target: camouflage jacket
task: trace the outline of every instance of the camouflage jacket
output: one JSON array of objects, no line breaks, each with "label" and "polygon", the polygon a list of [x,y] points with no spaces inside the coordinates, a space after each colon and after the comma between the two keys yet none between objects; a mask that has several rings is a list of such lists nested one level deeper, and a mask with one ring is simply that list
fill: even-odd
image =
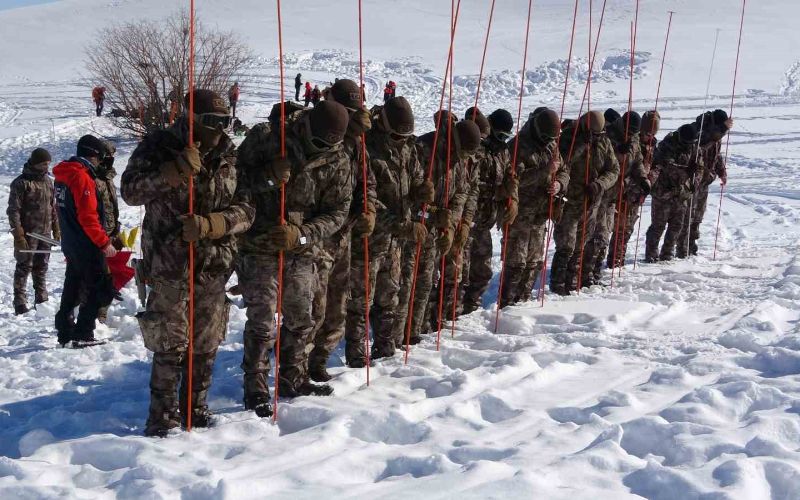
[{"label": "camouflage jacket", "polygon": [[[544,145],[536,144],[532,139],[529,129],[530,121],[523,126],[518,136],[519,142],[517,148],[516,175],[519,180],[519,213],[516,220],[524,224],[536,224],[545,222],[548,218],[550,197],[548,190],[555,179],[561,184],[560,194],[567,193],[570,185],[570,174],[554,142]],[[513,156],[514,143],[518,139],[514,138],[508,144]]]},{"label": "camouflage jacket", "polygon": [[698,182],[700,185],[707,186],[713,183],[717,177],[726,177],[726,167],[724,158],[721,151],[722,140],[717,141],[710,141],[705,144],[700,144],[700,152],[702,159],[702,173],[698,172]]},{"label": "camouflage jacket", "polygon": [[119,212],[116,187],[114,185],[113,180],[116,175],[116,170],[112,168],[107,171],[103,172],[98,171],[98,175],[95,181],[99,201],[102,205],[102,209],[103,219],[101,223],[107,235],[111,237],[117,236],[120,230],[119,221]]},{"label": "camouflage jacket", "polygon": [[455,229],[462,217],[467,200],[469,191],[467,170],[464,161],[459,160],[458,151],[454,141],[450,156],[450,162],[449,173],[447,166],[447,141],[439,137],[436,155],[433,154],[433,146],[434,132],[430,132],[417,139],[416,144],[417,152],[421,166],[427,172],[430,166],[431,159],[433,156],[433,164],[432,179],[435,190],[435,199],[432,205],[438,209],[443,209],[447,207],[451,215],[452,229]]},{"label": "camouflage jacket", "polygon": [[[624,185],[624,192],[627,199],[639,199],[643,193],[640,186],[641,181],[647,179],[649,172],[644,163],[644,159],[639,138],[639,134],[632,134],[629,138],[631,145],[631,151],[627,155],[618,152],[617,147],[625,142],[624,136],[619,136],[609,129],[608,137],[611,142],[621,169],[624,168],[624,178],[621,180]],[[618,202],[620,181],[618,179],[613,188],[605,192],[604,201],[615,205]]]},{"label": "camouflage jacket", "polygon": [[[341,229],[334,235],[333,239],[349,236],[350,231],[364,210],[364,150],[360,136],[355,138],[346,135],[343,146],[350,163],[350,167],[352,183],[352,198],[347,219]],[[376,207],[376,178],[370,166],[368,150],[366,156],[366,173],[367,203]]]},{"label": "camouflage jacket", "polygon": [[[295,254],[321,255],[323,243],[341,229],[348,216],[352,201],[354,176],[351,167],[352,163],[342,144],[316,156],[308,155],[303,145],[305,112],[295,114],[287,120],[285,141],[286,155],[292,165],[290,177],[284,188],[285,198],[285,218],[288,223],[298,226],[305,242],[291,251]],[[278,250],[269,239],[270,230],[280,223],[281,188],[270,181],[267,167],[274,159],[280,157],[280,132],[277,128],[270,133],[262,123],[252,129],[240,147],[238,160],[240,183],[246,185],[255,211],[255,217],[252,227],[239,238],[242,253],[261,255],[277,255]]]},{"label": "camouflage jacket", "polygon": [[478,172],[472,181],[477,185],[476,210],[474,220],[476,227],[489,228],[496,223],[498,212],[498,191],[503,181],[505,173],[510,168],[511,160],[511,154],[506,143],[489,136],[483,143],[484,154],[480,157],[480,161],[475,163],[473,168],[477,168]]},{"label": "camouflage jacket", "polygon": [[640,133],[640,147],[643,157],[643,165],[650,181],[651,186],[653,186],[658,176],[658,169],[653,164],[656,149],[658,144],[658,141],[654,136],[649,144],[645,143],[643,138]]},{"label": "camouflage jacket", "polygon": [[425,173],[416,153],[414,136],[399,144],[393,145],[387,134],[377,129],[373,129],[366,134],[366,144],[370,161],[370,169],[375,175],[377,191],[377,217],[375,230],[370,239],[373,254],[386,250],[392,238],[398,238],[402,224],[418,220],[417,213],[418,207],[414,199],[414,192],[425,181]]},{"label": "camouflage jacket", "polygon": [[23,169],[22,174],[13,180],[10,187],[7,214],[10,226],[12,230],[18,227],[22,227],[26,234],[32,232],[47,236],[51,235],[51,230],[58,224],[55,205],[53,180],[46,171],[38,171],[26,163]]},{"label": "camouflage jacket", "polygon": [[480,191],[480,176],[483,170],[483,166],[488,160],[488,156],[484,147],[480,146],[477,151],[464,160],[464,164],[466,180],[466,197],[462,214],[461,219],[473,226],[478,210],[478,199]]},{"label": "camouflage jacket", "polygon": [[663,200],[675,199],[684,201],[690,199],[694,190],[694,181],[695,175],[702,167],[702,158],[697,155],[697,143],[686,146],[679,143],[676,132],[671,132],[659,143],[654,156],[653,166],[658,172],[658,176],[652,190],[652,197]]},{"label": "camouflage jacket", "polygon": [[[568,204],[582,204],[585,197],[585,188],[587,184],[597,181],[605,192],[613,188],[618,179],[620,168],[612,143],[606,135],[602,135],[593,143],[587,143],[584,135],[579,132],[575,138],[571,159],[568,166],[570,182],[566,195]],[[559,146],[563,157],[568,158],[570,148],[573,140],[574,128],[563,129]],[[587,155],[589,156],[588,169],[587,175]]]},{"label": "camouflage jacket", "polygon": [[[159,170],[162,164],[173,160],[188,142],[188,128],[185,118],[180,118],[170,129],[149,133],[135,149],[121,178],[121,194],[126,203],[133,206],[144,205],[145,209],[142,231],[143,270],[145,279],[186,280],[188,267],[188,244],[182,239],[182,221],[178,218],[188,212],[188,190],[186,186],[172,188],[162,177]],[[221,213],[226,223],[225,235],[221,239],[197,241],[195,245],[195,274],[228,274],[232,272],[236,250],[236,235],[248,229],[255,214],[246,193],[238,183],[235,152],[233,145],[227,136],[223,136],[218,146],[204,155],[200,172],[194,179],[194,213],[201,215]]]}]

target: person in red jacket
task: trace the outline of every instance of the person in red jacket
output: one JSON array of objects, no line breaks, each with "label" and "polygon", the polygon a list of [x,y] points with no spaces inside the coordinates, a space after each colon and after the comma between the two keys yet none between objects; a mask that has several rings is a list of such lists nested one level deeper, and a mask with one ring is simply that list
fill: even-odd
[{"label": "person in red jacket", "polygon": [[99,86],[95,86],[92,91],[92,97],[96,107],[96,116],[101,116],[104,107],[105,91],[106,91],[105,87]]},{"label": "person in red jacket", "polygon": [[[101,139],[86,134],[78,142],[76,156],[60,163],[52,169],[55,179],[55,195],[61,234],[61,247],[67,261],[67,265],[60,306],[55,318],[59,345],[79,348],[98,343],[94,337],[95,324],[99,309],[108,306],[117,294],[106,261],[117,253],[101,222],[104,218],[103,205],[99,200],[95,182],[97,168],[107,154],[107,148]],[[81,287],[86,293],[85,301],[80,307],[76,322],[73,312],[81,301]]]},{"label": "person in red jacket", "polygon": [[304,99],[305,103],[305,107],[309,107],[308,106],[312,99],[312,88],[310,82],[306,82],[305,85]]},{"label": "person in red jacket", "polygon": [[236,107],[239,99],[240,93],[238,82],[234,82],[233,86],[229,90],[228,94],[230,106],[232,113],[232,117],[236,118]]}]

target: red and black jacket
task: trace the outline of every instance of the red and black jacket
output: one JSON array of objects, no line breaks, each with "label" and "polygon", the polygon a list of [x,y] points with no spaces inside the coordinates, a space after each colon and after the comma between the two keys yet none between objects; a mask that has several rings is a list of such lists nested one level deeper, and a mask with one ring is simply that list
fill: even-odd
[{"label": "red and black jacket", "polygon": [[103,206],[100,202],[96,188],[94,168],[90,162],[81,157],[73,157],[56,165],[53,169],[55,180],[55,195],[62,238],[61,242],[62,250],[66,256],[80,257],[88,252],[94,253],[107,246],[110,241],[102,225],[103,215]]}]

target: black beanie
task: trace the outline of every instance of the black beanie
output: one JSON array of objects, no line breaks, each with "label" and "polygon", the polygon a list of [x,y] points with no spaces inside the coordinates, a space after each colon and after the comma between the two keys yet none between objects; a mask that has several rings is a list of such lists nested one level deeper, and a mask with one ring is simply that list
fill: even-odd
[{"label": "black beanie", "polygon": [[347,130],[349,121],[349,115],[345,107],[338,103],[333,101],[322,101],[313,108],[309,113],[310,126],[313,137],[320,139],[330,144],[335,144],[342,141]]},{"label": "black beanie", "polygon": [[480,130],[477,124],[470,120],[464,120],[457,123],[456,128],[462,151],[469,152],[475,151],[481,145],[481,137]]},{"label": "black beanie", "polygon": [[548,108],[545,108],[533,116],[533,126],[531,132],[535,134],[540,140],[547,141],[551,140],[558,136],[560,129],[560,120],[558,114],[554,111]]},{"label": "black beanie", "polygon": [[336,102],[346,107],[346,108],[357,109],[361,107],[361,92],[357,83],[349,79],[340,79],[334,83],[330,90],[330,94]]},{"label": "black beanie", "polygon": [[696,127],[692,124],[685,124],[678,128],[677,133],[679,141],[684,144],[689,144],[693,142],[697,139],[698,135],[698,131]]},{"label": "black beanie", "polygon": [[491,127],[496,131],[508,133],[511,133],[514,123],[513,118],[510,112],[504,109],[497,109],[488,116],[488,120]]},{"label": "black beanie", "polygon": [[35,148],[31,153],[28,163],[30,165],[36,165],[42,163],[50,162],[52,159],[50,153],[46,149],[40,148]]},{"label": "black beanie", "polygon": [[618,119],[621,117],[620,113],[613,109],[614,108],[609,108],[604,112],[604,116],[606,124],[612,124]]},{"label": "black beanie", "polygon": [[634,112],[627,112],[621,116],[621,121],[623,128],[623,132],[627,126],[629,134],[633,135],[639,133],[641,129],[642,121],[641,116],[637,112],[633,111]]},{"label": "black beanie", "polygon": [[100,158],[106,155],[106,146],[103,140],[91,135],[85,135],[79,139],[76,152],[77,156],[85,158],[94,157]]},{"label": "black beanie", "polygon": [[491,130],[491,126],[487,118],[480,111],[473,107],[467,109],[465,113],[465,120],[474,121],[478,125],[482,137],[486,137],[490,134]]},{"label": "black beanie", "polygon": [[[193,112],[198,115],[212,113],[225,115],[229,114],[229,110],[223,99],[216,92],[206,89],[195,89],[194,94],[194,107]],[[189,93],[187,93],[184,98],[184,103],[187,110],[189,109]]]},{"label": "black beanie", "polygon": [[718,109],[714,111],[713,110],[711,118],[714,125],[718,127],[724,125],[727,120],[728,120],[728,116],[727,112],[721,109]]},{"label": "black beanie", "polygon": [[412,108],[408,101],[403,96],[397,96],[389,99],[384,106],[382,111],[382,115],[388,123],[388,127],[386,127],[387,123],[383,125],[392,132],[402,135],[410,136],[414,130],[414,117]]}]

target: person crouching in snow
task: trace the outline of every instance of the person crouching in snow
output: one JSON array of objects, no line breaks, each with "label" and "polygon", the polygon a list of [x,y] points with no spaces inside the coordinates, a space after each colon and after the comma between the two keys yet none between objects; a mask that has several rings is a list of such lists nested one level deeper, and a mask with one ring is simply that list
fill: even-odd
[{"label": "person crouching in snow", "polygon": [[[60,307],[55,319],[58,341],[63,347],[71,342],[73,347],[82,347],[95,344],[94,331],[99,308],[108,306],[117,294],[105,259],[112,257],[118,253],[103,228],[103,208],[98,197],[96,186],[97,169],[107,154],[106,145],[100,138],[85,134],[78,142],[76,156],[60,163],[54,167],[56,201],[59,223],[62,233],[62,249],[67,261],[67,266]],[[77,322],[72,313],[79,303],[82,287],[86,292],[86,302],[80,307]]]},{"label": "person crouching in snow", "polygon": [[11,183],[7,213],[13,236],[16,264],[14,276],[14,296],[13,303],[16,316],[30,311],[27,305],[27,278],[32,273],[35,296],[35,305],[48,301],[46,278],[49,262],[50,244],[29,236],[30,232],[50,237],[51,228],[54,239],[60,240],[60,233],[54,205],[53,182],[48,174],[51,157],[48,151],[38,147],[33,152],[23,168],[22,174]]}]

